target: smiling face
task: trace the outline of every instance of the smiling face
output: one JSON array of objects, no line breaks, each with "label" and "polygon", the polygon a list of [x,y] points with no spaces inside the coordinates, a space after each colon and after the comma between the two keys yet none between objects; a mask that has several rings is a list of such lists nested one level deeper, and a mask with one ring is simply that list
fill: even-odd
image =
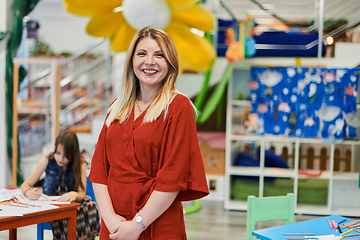
[{"label": "smiling face", "polygon": [[55,154],[54,152],[54,157],[58,165],[64,169],[66,168],[70,161],[66,158],[65,153],[64,146],[61,144],[59,144],[56,149]]},{"label": "smiling face", "polygon": [[158,90],[161,86],[164,79],[168,73],[168,63],[164,56],[164,54],[160,48],[156,40],[150,37],[143,37],[139,42],[134,52],[133,60],[133,69],[135,74],[139,80],[140,88],[149,88]]}]

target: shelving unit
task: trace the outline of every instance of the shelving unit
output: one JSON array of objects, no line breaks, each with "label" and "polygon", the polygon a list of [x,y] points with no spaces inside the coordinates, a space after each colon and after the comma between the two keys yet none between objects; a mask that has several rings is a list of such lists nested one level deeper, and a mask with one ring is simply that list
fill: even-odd
[{"label": "shelving unit", "polygon": [[[359,179],[359,165],[355,157],[360,141],[346,140],[339,144],[329,146],[324,144],[322,139],[316,139],[275,136],[267,136],[248,135],[242,126],[244,121],[244,113],[250,106],[249,101],[243,101],[235,100],[236,95],[234,90],[239,84],[235,81],[240,81],[248,83],[248,76],[242,68],[243,73],[241,79],[233,77],[229,82],[228,91],[227,121],[226,138],[225,173],[224,208],[228,210],[247,210],[247,205],[246,198],[238,200],[232,196],[233,181],[239,177],[245,179],[252,178],[258,186],[258,197],[268,196],[266,189],[269,181],[265,178],[272,177],[278,179],[290,179],[290,185],[295,196],[295,213],[321,215],[337,214],[347,216],[360,217],[360,202],[357,200],[360,198]],[[299,174],[299,170],[307,168],[304,158],[304,148],[309,147],[320,149],[324,149],[327,151],[326,170],[322,170],[320,176],[314,177]],[[325,200],[326,204],[305,204],[300,201],[301,197],[304,192],[299,185],[305,181],[321,181],[327,183],[327,195]],[[287,169],[281,168],[273,168],[265,167],[265,152],[271,147],[275,148],[276,153],[281,152],[284,147],[289,151],[288,165],[291,167]],[[237,151],[245,151],[246,148],[251,153],[255,153],[255,148],[260,148],[260,167],[256,167],[234,166]],[[335,152],[344,150],[351,151],[351,163],[350,171],[345,171],[342,167],[336,171],[334,170],[335,160]],[[312,197],[317,200],[318,196],[315,195]],[[258,183],[254,179],[258,179]]]}]

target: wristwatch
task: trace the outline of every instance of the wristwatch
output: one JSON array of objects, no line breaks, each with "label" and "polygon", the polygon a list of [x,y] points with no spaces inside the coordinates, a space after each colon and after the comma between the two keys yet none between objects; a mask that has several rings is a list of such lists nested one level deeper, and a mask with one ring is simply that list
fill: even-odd
[{"label": "wristwatch", "polygon": [[144,231],[145,230],[147,229],[147,228],[144,223],[142,217],[138,214],[140,213],[136,213],[135,217],[135,221],[140,224]]}]

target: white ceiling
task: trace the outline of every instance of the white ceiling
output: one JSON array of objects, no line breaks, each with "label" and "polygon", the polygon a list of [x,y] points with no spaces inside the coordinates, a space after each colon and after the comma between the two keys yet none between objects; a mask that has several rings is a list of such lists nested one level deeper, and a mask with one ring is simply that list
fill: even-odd
[{"label": "white ceiling", "polygon": [[[298,23],[305,23],[317,18],[317,3],[321,0],[201,0],[205,7],[214,13],[218,18],[227,19],[231,19],[231,17],[227,11],[221,5],[221,1],[228,7],[238,20],[240,20],[244,18],[246,14],[254,15],[256,19],[257,23],[274,22],[279,21],[270,15],[274,14],[286,21]],[[344,18],[348,20],[350,26],[356,23],[360,22],[360,0],[324,0],[324,19],[340,19]],[[43,11],[42,15],[47,18],[52,18],[65,19],[63,15],[60,16],[57,12],[65,12],[63,9],[62,0],[41,0],[38,5],[46,6],[47,11]],[[355,29],[360,32],[360,25]],[[58,11],[60,7],[63,11]],[[76,16],[79,18],[84,19],[83,17]],[[38,10],[36,7],[34,11]],[[264,11],[261,7],[265,9]]]},{"label": "white ceiling", "polygon": [[[245,13],[252,15],[254,15],[257,21],[273,21],[275,18],[270,15],[274,14],[283,19],[290,22],[308,22],[316,18],[317,18],[317,7],[319,0],[222,0],[222,1],[239,20],[244,18]],[[360,21],[360,0],[324,0],[324,19],[340,19],[344,18],[348,20],[350,26]],[[221,5],[221,0],[216,0],[213,1],[209,0],[206,3],[208,7],[215,10],[220,18],[231,19],[230,15]],[[258,3],[262,6],[260,7],[257,3]],[[265,9],[264,11],[261,7]]]}]

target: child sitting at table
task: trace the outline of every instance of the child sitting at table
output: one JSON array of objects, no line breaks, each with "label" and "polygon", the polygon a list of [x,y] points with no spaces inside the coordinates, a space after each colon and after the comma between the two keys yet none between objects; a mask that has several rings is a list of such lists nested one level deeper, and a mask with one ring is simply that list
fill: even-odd
[{"label": "child sitting at table", "polygon": [[[85,196],[85,192],[87,179],[87,163],[80,153],[78,140],[76,134],[72,132],[64,131],[56,139],[54,152],[49,155],[42,158],[39,162],[34,170],[24,182],[21,186],[21,191],[25,197],[31,200],[39,199],[42,193],[47,195],[60,196],[58,201],[75,201],[81,204],[77,211],[77,239],[93,239],[94,235],[98,235],[100,226],[98,209],[96,204],[89,196]],[[62,219],[49,223],[52,229],[54,239],[67,239],[67,219]],[[42,192],[36,188],[32,188],[40,178],[44,171],[46,175],[43,184]]]}]

